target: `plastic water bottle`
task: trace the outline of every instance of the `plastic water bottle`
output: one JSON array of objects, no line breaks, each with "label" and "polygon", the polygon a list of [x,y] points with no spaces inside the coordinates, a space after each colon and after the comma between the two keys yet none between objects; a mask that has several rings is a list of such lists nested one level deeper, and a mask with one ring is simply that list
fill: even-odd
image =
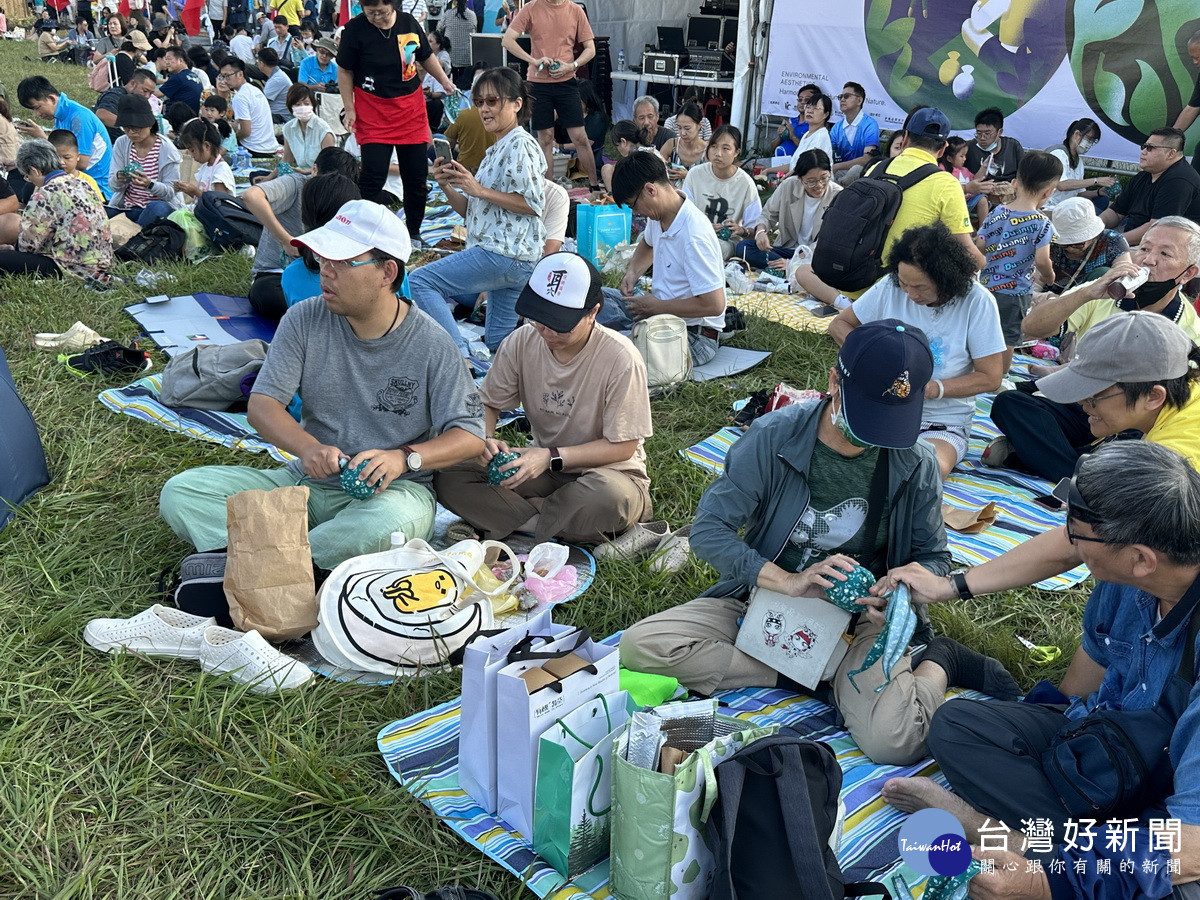
[{"label": "plastic water bottle", "polygon": [[249,151],[243,146],[239,145],[236,156],[236,167],[240,170],[248,169],[250,166],[251,160]]},{"label": "plastic water bottle", "polygon": [[402,548],[406,542],[406,537],[403,531],[393,531],[390,536],[390,548],[395,549]]},{"label": "plastic water bottle", "polygon": [[618,50],[618,71],[626,71],[626,64],[625,53],[623,49]]}]

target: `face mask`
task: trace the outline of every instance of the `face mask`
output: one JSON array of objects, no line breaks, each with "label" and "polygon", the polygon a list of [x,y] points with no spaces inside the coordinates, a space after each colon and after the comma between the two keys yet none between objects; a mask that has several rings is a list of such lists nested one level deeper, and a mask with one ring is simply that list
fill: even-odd
[{"label": "face mask", "polygon": [[1078,152],[1081,154],[1086,153],[1095,145],[1096,141],[1088,138],[1082,138],[1078,145]]},{"label": "face mask", "polygon": [[298,104],[292,107],[292,111],[294,118],[302,122],[310,120],[314,114],[314,106],[306,104]]},{"label": "face mask", "polygon": [[839,408],[836,413],[831,411],[830,415],[832,423],[846,441],[856,447],[865,449],[875,445],[865,442],[856,437],[851,430],[845,418],[843,409],[839,404]]},{"label": "face mask", "polygon": [[995,151],[1000,145],[1000,143],[998,139],[990,145],[986,147],[980,147],[981,151],[987,153]]},{"label": "face mask", "polygon": [[1148,281],[1136,289],[1135,296],[1129,299],[1137,309],[1144,309],[1159,302],[1178,285],[1176,279],[1170,279],[1159,281]]}]

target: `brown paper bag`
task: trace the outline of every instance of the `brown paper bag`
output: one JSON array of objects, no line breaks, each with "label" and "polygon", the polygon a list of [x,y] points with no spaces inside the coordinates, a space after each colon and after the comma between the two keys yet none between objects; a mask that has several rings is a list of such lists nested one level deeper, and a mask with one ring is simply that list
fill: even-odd
[{"label": "brown paper bag", "polygon": [[984,531],[996,522],[997,514],[995,503],[990,502],[980,509],[954,507],[944,503],[942,507],[943,518],[946,526],[961,533],[974,534]]},{"label": "brown paper bag", "polygon": [[110,230],[113,250],[117,249],[125,245],[129,239],[140,232],[141,227],[123,213],[108,220]]},{"label": "brown paper bag", "polygon": [[224,582],[224,587],[234,625],[243,631],[253,629],[269,640],[283,640],[300,637],[317,626],[317,605],[310,547],[308,538],[307,487],[290,486],[269,490],[248,490],[233,495],[227,501],[228,554]]},{"label": "brown paper bag", "polygon": [[191,184],[195,182],[195,173],[198,167],[199,167],[189,150],[184,149],[180,151],[181,158],[179,176],[177,180],[184,183]]}]

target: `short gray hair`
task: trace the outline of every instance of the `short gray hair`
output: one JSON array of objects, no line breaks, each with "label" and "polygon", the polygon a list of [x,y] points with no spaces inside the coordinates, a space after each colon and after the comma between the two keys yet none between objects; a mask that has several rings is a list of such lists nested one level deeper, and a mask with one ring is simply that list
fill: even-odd
[{"label": "short gray hair", "polygon": [[26,140],[18,147],[15,160],[17,168],[21,175],[27,177],[30,168],[35,168],[44,176],[61,167],[61,161],[57,150],[48,140],[40,139]]},{"label": "short gray hair", "polygon": [[1108,443],[1081,461],[1075,484],[1083,499],[1101,521],[1092,524],[1097,537],[1121,545],[1141,544],[1163,554],[1177,566],[1200,566],[1200,475],[1182,455],[1166,447],[1146,440],[1121,440]]},{"label": "short gray hair", "polygon": [[635,114],[638,108],[644,105],[648,105],[652,107],[657,115],[660,111],[660,105],[658,100],[654,96],[644,95],[636,99],[633,104],[632,108]]},{"label": "short gray hair", "polygon": [[1191,264],[1200,264],[1200,225],[1189,219],[1182,216],[1171,215],[1163,217],[1155,221],[1146,232],[1159,227],[1169,226],[1180,229],[1187,233],[1187,242],[1186,253]]}]

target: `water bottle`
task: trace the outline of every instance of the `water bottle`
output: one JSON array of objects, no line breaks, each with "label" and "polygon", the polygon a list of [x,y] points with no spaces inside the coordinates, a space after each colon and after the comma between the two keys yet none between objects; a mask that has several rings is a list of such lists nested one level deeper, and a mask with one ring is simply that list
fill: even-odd
[{"label": "water bottle", "polygon": [[390,536],[390,549],[398,549],[403,547],[406,542],[406,537],[404,531],[393,531]]},{"label": "water bottle", "polygon": [[623,49],[618,50],[618,71],[626,71],[626,66],[625,53]]}]

